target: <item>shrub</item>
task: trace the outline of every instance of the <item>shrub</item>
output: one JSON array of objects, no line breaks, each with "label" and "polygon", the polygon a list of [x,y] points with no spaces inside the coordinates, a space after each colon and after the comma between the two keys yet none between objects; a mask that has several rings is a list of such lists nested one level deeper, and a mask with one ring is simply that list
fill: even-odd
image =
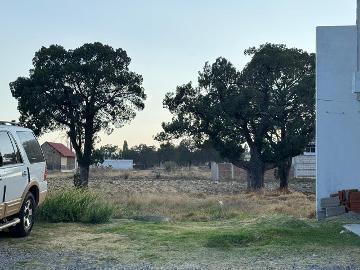
[{"label": "shrub", "polygon": [[175,171],[175,170],[177,166],[175,162],[171,161],[167,161],[163,163],[164,167],[164,168],[166,172],[171,172]]},{"label": "shrub", "polygon": [[128,171],[124,171],[123,176],[125,180],[129,179],[130,177],[130,172]]},{"label": "shrub", "polygon": [[85,189],[78,189],[74,188],[69,190],[55,193],[47,198],[43,205],[40,206],[37,212],[37,215],[40,220],[57,223],[58,222],[72,222],[93,223],[93,224],[106,222],[110,220],[115,210],[113,206],[102,200],[98,194]]},{"label": "shrub", "polygon": [[161,171],[157,169],[153,170],[153,173],[156,179],[160,179],[161,177]]}]

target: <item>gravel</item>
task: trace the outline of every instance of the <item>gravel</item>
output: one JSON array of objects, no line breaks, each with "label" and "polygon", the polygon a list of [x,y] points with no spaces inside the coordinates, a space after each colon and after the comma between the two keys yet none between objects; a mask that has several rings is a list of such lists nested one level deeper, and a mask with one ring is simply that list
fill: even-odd
[{"label": "gravel", "polygon": [[246,260],[244,261],[239,258],[236,268],[232,265],[212,265],[212,266],[191,260],[179,266],[172,264],[166,264],[162,267],[154,267],[150,265],[140,264],[130,266],[114,260],[99,258],[95,256],[82,253],[63,251],[52,251],[36,250],[32,251],[6,246],[0,246],[0,270],[27,269],[44,269],[55,270],[59,269],[78,270],[102,269],[139,270],[150,270],[159,269],[163,270],[167,269],[176,270],[196,270],[217,269],[247,269],[256,270],[275,269],[312,270],[355,270],[360,268],[356,264],[342,263],[336,264],[336,258],[332,264],[329,259],[322,262],[312,264],[308,262],[303,261],[300,255],[298,259],[292,258],[274,258],[262,257],[252,258],[251,262]]},{"label": "gravel", "polygon": [[55,252],[51,251],[36,250],[32,251],[8,247],[0,247],[0,269],[8,270],[13,269],[50,269],[48,270],[67,269],[71,270],[79,269],[83,270],[98,269],[103,269],[138,270],[149,270],[153,269],[151,266],[147,265],[127,266],[111,260],[102,260],[94,256],[71,252],[59,251]]}]

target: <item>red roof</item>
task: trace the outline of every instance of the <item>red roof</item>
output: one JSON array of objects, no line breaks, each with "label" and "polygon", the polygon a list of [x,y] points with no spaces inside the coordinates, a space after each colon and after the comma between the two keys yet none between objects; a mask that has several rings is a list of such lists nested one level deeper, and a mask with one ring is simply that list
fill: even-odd
[{"label": "red roof", "polygon": [[69,148],[62,144],[61,143],[47,142],[50,146],[51,146],[64,157],[75,157],[75,155]]}]

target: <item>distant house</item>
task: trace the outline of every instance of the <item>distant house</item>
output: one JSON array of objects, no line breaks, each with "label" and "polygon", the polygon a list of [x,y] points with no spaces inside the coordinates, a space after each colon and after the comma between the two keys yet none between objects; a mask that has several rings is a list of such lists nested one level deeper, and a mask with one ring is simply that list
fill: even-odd
[{"label": "distant house", "polygon": [[41,146],[47,163],[47,167],[49,170],[66,171],[70,171],[75,169],[76,167],[76,162],[75,155],[69,148],[64,145],[60,143],[48,142],[46,142]]},{"label": "distant house", "polygon": [[114,168],[112,169],[127,170],[132,170],[133,168],[133,160],[123,160],[109,159],[105,159],[103,163],[102,162],[102,166],[107,167]]}]

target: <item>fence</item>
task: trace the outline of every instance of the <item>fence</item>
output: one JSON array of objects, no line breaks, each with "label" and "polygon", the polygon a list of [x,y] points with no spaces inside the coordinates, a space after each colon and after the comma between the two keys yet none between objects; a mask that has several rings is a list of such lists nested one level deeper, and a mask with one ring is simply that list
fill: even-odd
[{"label": "fence", "polygon": [[[248,179],[248,175],[247,171],[234,165],[231,163],[220,163],[212,162],[211,165],[211,170],[212,180],[216,182],[223,180],[228,180],[247,181]],[[270,169],[265,172],[264,178],[267,180],[276,180],[276,178],[275,169]],[[291,174],[292,176],[292,171]]]},{"label": "fence", "polygon": [[295,157],[293,160],[294,176],[296,178],[315,178],[316,176],[316,154],[314,153],[308,153],[303,155]]}]

